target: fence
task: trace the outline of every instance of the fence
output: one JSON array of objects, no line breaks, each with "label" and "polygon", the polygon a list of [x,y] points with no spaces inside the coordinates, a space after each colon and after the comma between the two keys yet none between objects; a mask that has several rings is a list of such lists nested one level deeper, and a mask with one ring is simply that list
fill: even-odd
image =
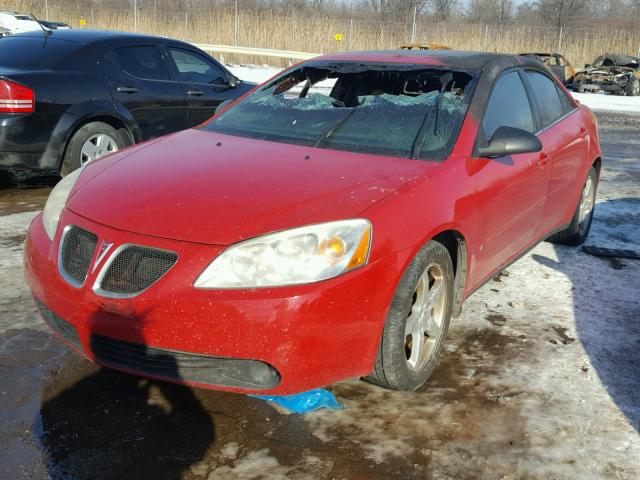
[{"label": "fence", "polygon": [[[561,51],[575,66],[581,66],[603,53],[611,52],[640,55],[640,29],[631,31],[601,27],[575,27],[560,29],[544,26],[514,25],[488,25],[462,22],[435,23],[418,15],[410,15],[405,22],[375,20],[314,14],[308,11],[284,12],[274,9],[257,11],[227,3],[217,4],[202,0],[196,6],[188,0],[182,2],[157,0],[122,0],[122,8],[105,7],[105,2],[87,2],[68,0],[0,0],[0,9],[11,9],[49,19],[66,22],[75,28],[92,28],[134,31],[182,39],[190,42],[325,53],[339,51],[370,49],[392,49],[411,42],[444,44],[456,49],[516,53],[529,51],[546,52]],[[245,55],[225,55],[227,61],[284,65],[287,60]],[[110,0],[111,5],[121,0]]]}]

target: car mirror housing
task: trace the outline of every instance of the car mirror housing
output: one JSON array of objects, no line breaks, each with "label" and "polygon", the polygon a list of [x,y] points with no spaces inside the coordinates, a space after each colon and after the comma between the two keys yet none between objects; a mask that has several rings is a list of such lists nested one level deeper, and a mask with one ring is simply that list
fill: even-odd
[{"label": "car mirror housing", "polygon": [[537,152],[542,150],[542,145],[539,139],[531,133],[521,129],[503,126],[497,129],[487,146],[478,148],[479,157],[486,158],[492,158],[510,155],[525,153]]}]

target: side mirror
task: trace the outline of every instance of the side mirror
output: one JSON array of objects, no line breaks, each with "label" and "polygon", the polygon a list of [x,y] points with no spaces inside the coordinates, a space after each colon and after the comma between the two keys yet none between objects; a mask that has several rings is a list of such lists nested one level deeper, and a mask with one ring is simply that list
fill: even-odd
[{"label": "side mirror", "polygon": [[230,103],[234,100],[229,99],[222,102],[216,107],[214,112],[214,116],[216,115]]},{"label": "side mirror", "polygon": [[228,81],[228,83],[229,87],[234,88],[238,86],[241,82],[239,79],[232,74],[229,74]]},{"label": "side mirror", "polygon": [[483,158],[492,158],[510,155],[525,153],[537,152],[542,150],[542,145],[539,139],[534,135],[524,130],[510,127],[502,126],[497,129],[486,147],[479,147],[478,152],[479,156]]}]

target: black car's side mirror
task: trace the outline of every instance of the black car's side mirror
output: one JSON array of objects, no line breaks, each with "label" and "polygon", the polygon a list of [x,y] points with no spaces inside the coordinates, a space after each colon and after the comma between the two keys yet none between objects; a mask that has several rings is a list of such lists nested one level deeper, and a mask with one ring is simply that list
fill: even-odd
[{"label": "black car's side mirror", "polygon": [[533,134],[521,129],[503,126],[497,129],[486,147],[482,147],[478,148],[479,157],[486,158],[492,158],[510,155],[525,153],[537,152],[542,150],[542,145],[539,139]]}]

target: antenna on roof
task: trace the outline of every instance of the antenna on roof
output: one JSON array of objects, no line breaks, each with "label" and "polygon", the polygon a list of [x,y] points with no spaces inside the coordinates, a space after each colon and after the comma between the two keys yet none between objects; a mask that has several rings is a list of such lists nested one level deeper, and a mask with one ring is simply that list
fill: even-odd
[{"label": "antenna on roof", "polygon": [[41,29],[42,29],[45,36],[48,36],[52,34],[52,31],[45,28],[37,18],[37,17],[34,16],[36,15],[30,14],[33,19],[37,22]]}]

